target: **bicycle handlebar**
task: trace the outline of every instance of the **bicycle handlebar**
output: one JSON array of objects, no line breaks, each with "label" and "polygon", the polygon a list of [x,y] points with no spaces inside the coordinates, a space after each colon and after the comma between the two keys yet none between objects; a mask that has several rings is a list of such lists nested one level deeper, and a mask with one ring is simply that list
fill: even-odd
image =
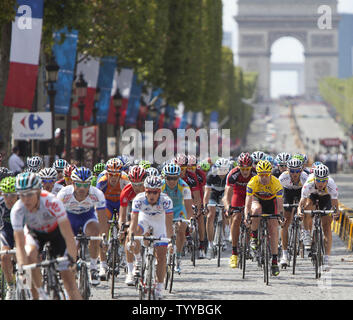
[{"label": "bicycle handlebar", "polygon": [[156,241],[160,241],[167,242],[171,241],[171,238],[158,237],[152,236],[133,236],[133,239],[131,240],[136,240],[140,241],[145,240],[153,242]]},{"label": "bicycle handlebar", "polygon": [[283,207],[286,208],[296,208],[300,205],[298,204],[283,204]]},{"label": "bicycle handlebar", "polygon": [[17,253],[16,252],[16,249],[12,249],[10,250],[6,250],[0,251],[0,255],[13,254]]},{"label": "bicycle handlebar", "polygon": [[20,268],[24,271],[27,270],[31,270],[40,267],[45,267],[50,266],[50,265],[59,263],[69,261],[69,259],[66,255],[65,257],[61,257],[54,259],[50,260],[46,260],[42,262],[38,263],[35,263],[27,265],[24,265]]},{"label": "bicycle handlebar", "polygon": [[103,241],[107,238],[105,238],[105,234],[102,234],[102,236],[93,236],[79,235],[75,236],[75,239],[78,240],[91,240],[95,241],[99,240]]},{"label": "bicycle handlebar", "polygon": [[302,213],[306,214],[317,215],[317,214],[322,215],[330,214],[335,213],[335,210],[302,210]]}]

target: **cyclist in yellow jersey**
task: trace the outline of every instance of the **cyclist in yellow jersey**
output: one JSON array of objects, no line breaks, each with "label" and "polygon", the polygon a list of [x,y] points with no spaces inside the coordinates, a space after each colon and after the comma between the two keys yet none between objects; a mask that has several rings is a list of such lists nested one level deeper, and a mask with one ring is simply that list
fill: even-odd
[{"label": "cyclist in yellow jersey", "polygon": [[[256,167],[257,175],[251,179],[247,185],[247,192],[245,204],[245,221],[249,215],[258,215],[263,213],[270,214],[277,214],[279,211],[282,216],[283,212],[283,189],[278,179],[271,174],[272,166],[268,160],[260,160]],[[279,274],[278,259],[278,221],[273,219],[268,221],[268,229],[271,241],[272,263],[271,270],[273,275],[276,276]],[[251,225],[250,246],[253,250],[257,250],[257,230],[259,226],[260,218],[251,218]]]}]

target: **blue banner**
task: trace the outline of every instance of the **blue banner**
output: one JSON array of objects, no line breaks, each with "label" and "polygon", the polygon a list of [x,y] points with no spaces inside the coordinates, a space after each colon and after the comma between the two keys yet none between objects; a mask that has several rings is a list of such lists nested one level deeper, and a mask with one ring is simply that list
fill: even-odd
[{"label": "blue banner", "polygon": [[116,59],[118,58],[114,57],[105,57],[101,59],[98,78],[97,86],[100,90],[100,98],[97,105],[98,106],[97,119],[97,123],[106,123],[107,121],[111,98],[111,94],[115,70],[117,66]]},{"label": "blue banner", "polygon": [[179,129],[186,129],[187,125],[187,114],[185,111],[182,116],[180,124]]},{"label": "blue banner", "polygon": [[[55,43],[52,48],[56,61],[60,68],[58,75],[58,79],[55,85],[56,92],[55,101],[55,113],[62,114],[67,114],[70,106],[70,102],[72,91],[72,85],[74,77],[74,71],[76,60],[76,55],[78,36],[78,30],[73,30],[69,33],[66,27],[61,30],[53,34]],[[65,39],[63,43],[60,44],[62,34],[64,34]]]},{"label": "blue banner", "polygon": [[167,105],[165,112],[165,126],[168,128],[172,128],[175,117],[175,108],[173,106]]},{"label": "blue banner", "polygon": [[142,90],[142,82],[138,84],[137,76],[138,75],[134,73],[132,81],[132,84],[130,92],[126,114],[125,121],[127,125],[131,125],[136,124],[137,119],[139,112],[140,105],[140,101]]},{"label": "blue banner", "polygon": [[210,118],[210,126],[211,130],[213,127],[214,129],[218,128],[218,116],[219,116],[218,112],[214,111],[212,113],[211,111]]},{"label": "blue banner", "polygon": [[[163,91],[162,89],[158,88],[154,88],[152,91],[150,100],[149,102],[153,100],[156,97],[161,95]],[[162,103],[162,99],[160,96],[154,104],[158,112],[158,115],[160,115],[160,111]],[[156,118],[158,119],[152,119],[152,117],[150,113],[148,113],[147,116],[147,120],[151,121],[153,120],[157,120],[158,122],[159,117]]]}]

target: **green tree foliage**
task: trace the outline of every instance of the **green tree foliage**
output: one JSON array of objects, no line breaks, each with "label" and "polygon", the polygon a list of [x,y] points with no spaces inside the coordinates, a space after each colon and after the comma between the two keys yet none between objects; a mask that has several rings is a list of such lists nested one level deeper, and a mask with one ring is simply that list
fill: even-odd
[{"label": "green tree foliage", "polygon": [[341,79],[329,77],[324,79],[320,80],[319,85],[319,90],[321,95],[326,102],[335,108],[340,117],[339,121],[343,121],[346,125],[350,127],[353,123],[353,78]]},{"label": "green tree foliage", "polygon": [[[17,4],[16,0],[4,0],[0,1],[0,31],[2,27],[5,24],[14,20],[16,12]],[[0,36],[1,38],[1,33]]]}]

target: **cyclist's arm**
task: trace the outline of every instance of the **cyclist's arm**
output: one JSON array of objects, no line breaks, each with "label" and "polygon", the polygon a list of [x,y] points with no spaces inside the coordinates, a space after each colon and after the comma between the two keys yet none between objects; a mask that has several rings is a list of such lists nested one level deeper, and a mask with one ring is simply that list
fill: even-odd
[{"label": "cyclist's arm", "polygon": [[66,217],[65,219],[61,219],[58,223],[60,230],[61,233],[65,241],[68,253],[74,260],[76,260],[77,254],[77,250],[76,243],[74,237],[74,236],[70,222]]},{"label": "cyclist's arm", "polygon": [[276,198],[278,211],[279,214],[283,214],[283,197],[278,197]]},{"label": "cyclist's arm", "polygon": [[193,203],[192,199],[184,199],[185,208],[187,213],[187,219],[190,219],[193,215],[193,211],[192,207]]},{"label": "cyclist's arm", "polygon": [[108,223],[108,215],[110,215],[110,212],[108,208],[101,208],[103,209],[98,209],[96,210],[98,218],[100,229],[100,234],[106,231],[106,226]]},{"label": "cyclist's arm", "polygon": [[200,192],[199,190],[194,190],[196,191],[192,191],[192,194],[194,205],[196,205],[200,213],[200,209],[201,207],[202,201],[201,197]]},{"label": "cyclist's arm", "polygon": [[28,264],[28,259],[25,250],[25,240],[24,231],[22,230],[15,230],[14,233],[14,237],[16,249],[16,254],[17,262],[19,266],[23,265]]},{"label": "cyclist's arm", "polygon": [[209,201],[212,190],[211,187],[207,186],[205,188],[205,192],[203,202],[204,208],[205,208]]},{"label": "cyclist's arm", "polygon": [[232,193],[233,189],[231,186],[226,186],[223,199],[222,198],[223,202],[224,206],[225,206],[225,210],[228,210],[231,204]]},{"label": "cyclist's arm", "polygon": [[122,224],[126,223],[127,219],[126,220],[127,207],[122,207],[124,206],[120,205],[119,214],[119,225],[121,228]]},{"label": "cyclist's arm", "polygon": [[132,211],[131,216],[130,226],[128,230],[129,230],[129,239],[131,239],[131,233],[136,234],[138,223],[138,212],[136,213],[137,212],[133,212]]},{"label": "cyclist's arm", "polygon": [[173,236],[173,214],[166,214],[165,222],[166,224],[167,237],[170,238]]},{"label": "cyclist's arm", "polygon": [[246,198],[245,203],[245,207],[244,211],[245,219],[246,220],[248,216],[251,212],[251,207],[253,199],[253,195],[247,195]]},{"label": "cyclist's arm", "polygon": [[338,213],[338,209],[339,207],[338,203],[338,199],[331,199],[331,202],[332,206],[336,208],[336,212]]}]

